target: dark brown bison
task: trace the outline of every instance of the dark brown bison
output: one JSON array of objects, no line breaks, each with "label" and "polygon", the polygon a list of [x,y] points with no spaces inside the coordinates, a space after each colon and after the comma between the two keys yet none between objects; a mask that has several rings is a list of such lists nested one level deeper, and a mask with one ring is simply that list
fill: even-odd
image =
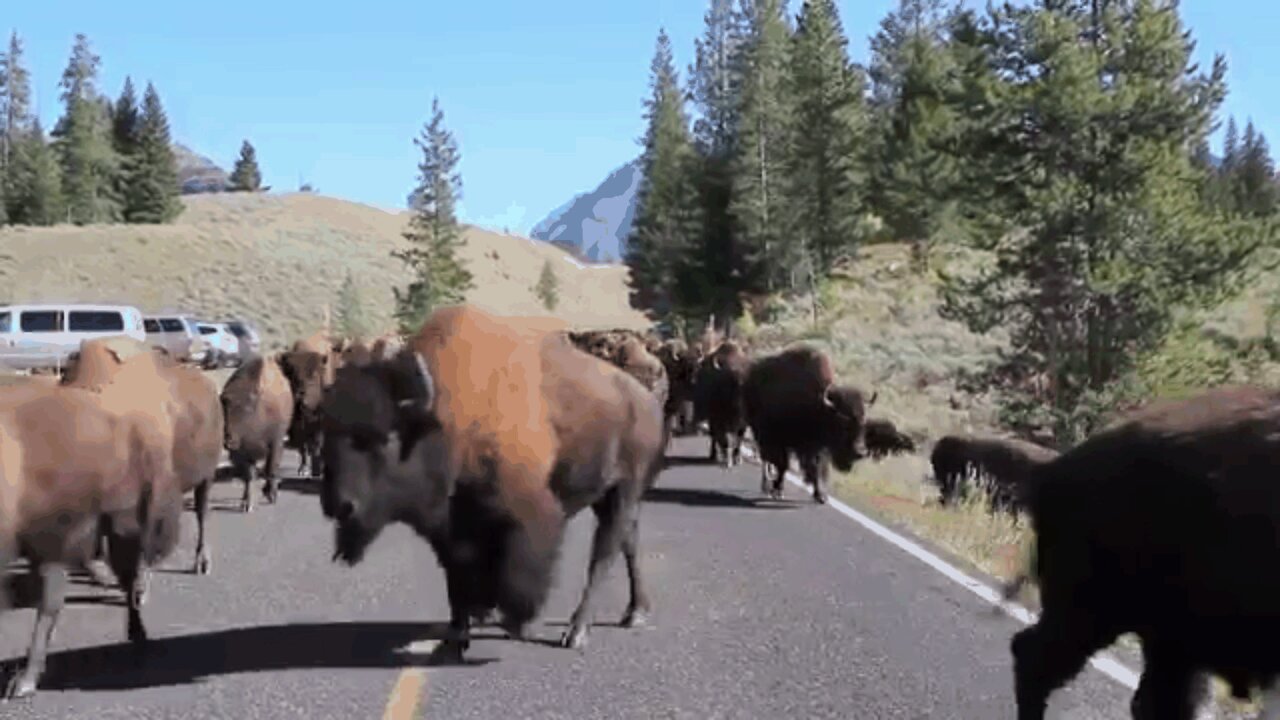
[{"label": "dark brown bison", "polygon": [[108,394],[46,382],[32,381],[0,388],[0,486],[0,513],[0,550],[25,555],[41,585],[33,638],[23,672],[14,675],[4,694],[11,698],[34,694],[44,669],[49,643],[64,602],[70,566],[87,566],[93,555],[100,529],[108,535],[108,563],[127,595],[127,635],[139,652],[148,637],[141,617],[138,575],[144,565],[157,563],[171,553],[179,538],[182,494],[174,476],[172,462],[173,430],[166,399],[152,392]]},{"label": "dark brown bison", "polygon": [[281,355],[279,364],[289,384],[294,405],[285,445],[300,452],[299,472],[303,472],[309,464],[311,477],[320,477],[321,471],[319,408],[324,390],[332,381],[341,357],[340,351],[324,332],[320,331],[295,343],[290,349]]},{"label": "dark brown bison", "polygon": [[[168,399],[170,414],[174,422],[172,455],[175,474],[183,493],[194,492],[194,508],[197,520],[197,542],[193,573],[208,574],[211,570],[211,559],[207,539],[207,523],[210,493],[222,452],[224,429],[222,408],[216,383],[197,368],[175,362],[168,356],[149,352],[145,345],[124,336],[84,341],[70,363],[61,383],[65,386],[98,392],[108,399],[114,393],[153,393]],[[141,584],[145,595],[146,573],[144,569]],[[103,575],[95,570],[94,575],[101,581]]]},{"label": "dark brown bison", "polygon": [[[1280,640],[1280,580],[1270,571],[1280,565],[1280,485],[1274,476],[1280,464],[1280,391],[1248,386],[1220,387],[1186,399],[1156,403],[1099,432],[1057,458],[1036,468],[1020,493],[1035,534],[1030,573],[1037,577],[1042,610],[1037,623],[1015,634],[1011,643],[1019,719],[1043,719],[1049,695],[1075,677],[1090,657],[1126,633],[1135,633],[1142,642],[1144,669],[1130,708],[1133,718],[1190,720],[1203,693],[1200,672],[1215,672],[1231,682],[1234,694],[1243,695],[1253,686],[1269,685],[1280,669],[1276,648]],[[1261,716],[1274,717],[1271,706]]]},{"label": "dark brown bison", "polygon": [[699,363],[695,354],[683,340],[672,339],[665,342],[659,350],[657,356],[665,368],[668,380],[668,396],[664,409],[667,425],[676,435],[686,435],[694,430],[694,404],[695,384]]},{"label": "dark brown bison", "polygon": [[286,434],[296,408],[282,368],[282,359],[256,356],[241,364],[222,388],[221,399],[224,415],[224,445],[229,454],[234,473],[245,485],[240,509],[250,513],[253,508],[251,486],[258,462],[263,461],[264,493],[268,501],[274,503],[276,499],[280,463]]},{"label": "dark brown bison", "polygon": [[916,449],[916,445],[910,437],[898,430],[892,421],[881,418],[871,418],[866,421],[865,441],[869,457],[879,459],[892,455],[914,453]]},{"label": "dark brown bison", "polygon": [[729,468],[740,462],[741,446],[747,427],[743,396],[743,390],[750,363],[746,354],[737,342],[730,340],[724,342],[701,362],[696,379],[698,415],[707,419],[711,441],[709,456],[714,463],[718,458],[724,467]]},{"label": "dark brown bison", "polygon": [[[807,483],[811,484],[814,500],[819,503],[827,502],[827,476],[831,462],[842,472],[848,472],[857,460],[866,456],[865,433],[865,412],[877,399],[875,392],[867,401],[859,389],[836,383],[830,360],[825,354],[809,346],[799,345],[757,360],[751,364],[744,385],[743,396],[747,420],[762,459],[762,491],[767,491],[775,498],[781,498],[783,482],[792,452],[796,455]],[[770,489],[767,472],[770,468],[777,472]]]},{"label": "dark brown bison", "polygon": [[639,568],[638,519],[641,498],[661,467],[663,435],[661,407],[654,396],[629,374],[578,351],[548,320],[497,317],[466,305],[438,309],[394,360],[343,369],[325,397],[325,471],[321,499],[323,513],[336,524],[335,558],[354,565],[389,522],[406,522],[431,544],[446,574],[452,616],[445,651],[460,654],[469,646],[470,619],[499,608],[507,632],[518,638],[544,605],[566,521],[589,506],[598,518],[587,584],[561,643],[580,648],[585,641],[597,590],[620,548],[631,579],[631,599],[622,624],[640,625],[650,606]]},{"label": "dark brown bison", "polygon": [[940,503],[949,505],[967,496],[965,479],[970,472],[981,478],[981,487],[987,498],[990,513],[1002,510],[1016,515],[1018,511],[1017,488],[1024,483],[1032,469],[1058,456],[1057,451],[1021,439],[954,435],[947,435],[937,442],[931,454],[934,481],[940,489]]}]

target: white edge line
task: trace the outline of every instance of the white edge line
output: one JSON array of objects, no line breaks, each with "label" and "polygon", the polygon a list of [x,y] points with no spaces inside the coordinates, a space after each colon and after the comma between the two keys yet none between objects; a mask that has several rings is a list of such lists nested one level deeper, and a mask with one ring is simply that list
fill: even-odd
[{"label": "white edge line", "polygon": [[[858,523],[873,533],[909,554],[1024,624],[1031,625],[1036,619],[1036,615],[1021,605],[1003,601],[999,592],[965,573],[928,550],[894,531],[836,498],[829,496],[827,505],[841,514]],[[1138,673],[1104,652],[1095,654],[1088,662],[1098,671],[1131,690],[1136,690],[1139,678]],[[789,469],[785,475],[787,480],[801,489],[807,489],[802,479]],[[741,452],[750,459],[757,458],[754,450],[744,444]]]}]

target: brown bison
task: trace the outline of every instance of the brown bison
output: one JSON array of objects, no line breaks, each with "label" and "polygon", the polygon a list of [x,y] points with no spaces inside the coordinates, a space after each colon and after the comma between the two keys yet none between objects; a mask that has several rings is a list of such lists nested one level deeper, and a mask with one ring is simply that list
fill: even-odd
[{"label": "brown bison", "polygon": [[[1274,475],[1280,464],[1280,390],[1226,385],[1182,400],[1161,402],[1133,414],[1033,470],[1020,495],[1035,534],[1030,573],[1037,577],[1042,611],[1037,623],[1015,634],[1011,642],[1019,719],[1040,720],[1050,695],[1077,675],[1091,656],[1128,632],[1140,637],[1145,667],[1129,709],[1134,718],[1191,719],[1205,687],[1196,678],[1205,671],[1227,678],[1238,697],[1257,685],[1268,686],[1280,670],[1280,660],[1275,651],[1280,639],[1280,579],[1270,571],[1280,565],[1280,486]],[[1267,707],[1259,717],[1274,717],[1275,707]]]},{"label": "brown bison", "polygon": [[65,386],[98,392],[108,399],[114,393],[153,393],[167,399],[174,424],[172,457],[175,473],[183,494],[194,491],[194,508],[197,520],[197,543],[193,572],[197,574],[209,574],[212,565],[206,535],[210,494],[221,456],[224,431],[223,413],[216,383],[199,369],[175,362],[167,356],[148,352],[145,345],[124,337],[85,340],[70,363],[61,382]]},{"label": "brown bison", "polygon": [[431,544],[446,575],[452,617],[445,651],[460,654],[469,646],[470,620],[499,608],[507,632],[519,638],[545,602],[566,521],[587,506],[597,517],[588,581],[561,644],[578,648],[584,644],[597,590],[620,548],[631,579],[631,599],[622,623],[628,627],[642,623],[650,604],[639,569],[638,518],[641,498],[662,466],[662,409],[654,396],[629,374],[587,356],[535,318],[503,318],[464,305],[437,310],[393,361],[343,369],[325,397],[325,469],[321,500],[323,513],[336,523],[335,559],[354,565],[389,522],[406,522]]},{"label": "brown bison", "polygon": [[669,391],[669,382],[665,368],[660,360],[649,352],[639,339],[633,337],[622,340],[611,360],[620,368],[637,379],[647,389],[654,394],[661,406],[665,406]]},{"label": "brown bison", "polygon": [[288,381],[294,406],[288,431],[286,446],[299,451],[300,457],[298,472],[303,472],[309,464],[311,477],[318,477],[321,473],[319,408],[324,390],[332,381],[341,357],[341,345],[336,346],[322,330],[296,343],[281,355],[279,365]]},{"label": "brown bison", "polygon": [[111,568],[127,595],[127,635],[139,652],[148,638],[141,618],[138,576],[143,565],[157,563],[171,553],[179,538],[182,495],[172,472],[173,422],[164,399],[151,392],[121,393],[108,398],[103,393],[51,383],[29,382],[0,388],[0,513],[0,549],[25,555],[41,585],[35,629],[24,670],[13,677],[4,694],[11,698],[33,695],[44,669],[49,643],[64,602],[70,566],[86,566],[93,555],[100,528],[109,536],[108,555]]},{"label": "brown bison", "polygon": [[955,435],[947,435],[936,443],[931,454],[933,479],[940,489],[940,502],[944,505],[951,504],[967,496],[965,478],[971,472],[983,478],[981,486],[987,497],[989,512],[1001,510],[1017,515],[1018,509],[1017,491],[1035,467],[1056,458],[1059,454],[1054,450],[1020,439]]},{"label": "brown bison", "polygon": [[914,453],[916,449],[915,443],[910,437],[898,430],[892,421],[881,418],[869,418],[866,423],[865,440],[869,457],[879,459],[896,454]]},{"label": "brown bison", "polygon": [[[743,396],[747,420],[762,459],[762,489],[775,498],[781,498],[783,482],[792,452],[796,455],[807,483],[811,485],[814,500],[819,503],[827,502],[826,485],[830,462],[843,472],[849,471],[857,460],[866,456],[865,433],[865,410],[874,404],[877,394],[864,401],[861,390],[835,383],[834,371],[827,355],[804,344],[755,360],[750,367],[744,385]],[[776,475],[770,489],[767,471],[772,466]]]},{"label": "brown bison", "polygon": [[726,469],[740,462],[741,446],[747,427],[746,415],[743,400],[743,389],[750,363],[749,359],[738,343],[731,340],[724,342],[701,362],[696,381],[698,405],[700,409],[695,415],[707,418],[711,440],[709,456],[713,462],[719,459]]},{"label": "brown bison", "polygon": [[286,433],[296,410],[287,380],[282,369],[283,361],[256,355],[240,366],[227,381],[221,393],[221,401],[224,414],[224,446],[229,453],[234,474],[243,480],[244,486],[241,508],[245,513],[253,510],[251,486],[257,463],[263,461],[264,493],[268,501],[274,503],[276,499],[279,469]]},{"label": "brown bison", "polygon": [[684,341],[677,339],[672,339],[665,342],[659,350],[657,356],[665,368],[668,380],[668,395],[664,410],[667,426],[673,430],[675,434],[684,435],[692,432],[694,424],[694,402],[695,384],[699,363],[694,353]]}]

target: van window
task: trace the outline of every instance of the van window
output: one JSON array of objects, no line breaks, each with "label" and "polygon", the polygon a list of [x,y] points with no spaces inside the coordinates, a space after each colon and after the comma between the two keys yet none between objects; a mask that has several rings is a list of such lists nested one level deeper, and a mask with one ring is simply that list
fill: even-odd
[{"label": "van window", "polygon": [[179,319],[173,318],[162,318],[160,321],[161,327],[163,332],[186,332],[186,327]]},{"label": "van window", "polygon": [[123,315],[117,311],[72,311],[68,313],[68,331],[101,332],[108,332],[121,331],[125,329]]},{"label": "van window", "polygon": [[6,311],[7,312],[0,312],[0,333],[7,333],[11,331],[11,313]]},{"label": "van window", "polygon": [[158,321],[152,318],[147,318],[143,320],[144,331],[147,333],[157,333],[161,332],[160,325]]},{"label": "van window", "polygon": [[200,326],[199,330],[202,335],[208,335],[213,334],[217,331],[216,327],[204,325],[206,326]]},{"label": "van window", "polygon": [[22,311],[20,323],[22,332],[56,332],[60,330],[61,311]]},{"label": "van window", "polygon": [[243,325],[238,322],[232,322],[227,324],[227,326],[231,333],[237,337],[243,337],[247,335],[247,333]]}]

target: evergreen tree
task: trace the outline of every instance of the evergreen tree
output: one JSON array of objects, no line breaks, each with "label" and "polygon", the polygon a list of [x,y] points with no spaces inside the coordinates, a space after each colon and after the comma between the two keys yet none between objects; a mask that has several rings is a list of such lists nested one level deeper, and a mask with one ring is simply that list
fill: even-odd
[{"label": "evergreen tree", "polygon": [[705,27],[703,36],[695,41],[695,59],[689,70],[689,93],[698,116],[693,125],[693,132],[700,157],[695,173],[702,227],[688,264],[700,274],[704,308],[698,309],[725,319],[737,317],[740,313],[738,290],[746,271],[746,260],[739,249],[729,210],[732,181],[732,161],[735,155],[742,86],[742,52],[745,35],[744,16],[734,11],[733,0],[712,0],[704,17]]},{"label": "evergreen tree", "polygon": [[260,190],[262,178],[256,156],[256,150],[247,139],[243,141],[239,156],[229,177],[231,191],[256,192]]},{"label": "evergreen tree", "polygon": [[651,96],[645,101],[647,126],[641,158],[641,177],[631,235],[627,244],[626,261],[630,269],[631,302],[633,307],[645,309],[655,318],[664,320],[701,300],[698,285],[701,275],[695,248],[700,229],[696,188],[693,176],[696,160],[669,37],[663,29],[659,34],[651,67]]},{"label": "evergreen tree", "polygon": [[118,158],[112,147],[110,121],[104,100],[97,91],[96,83],[100,59],[90,48],[87,37],[77,33],[71,57],[60,84],[65,111],[53,134],[61,163],[63,187],[69,220],[77,224],[114,221],[120,218],[121,203],[117,191],[116,175],[120,171]]},{"label": "evergreen tree", "polygon": [[14,224],[39,225],[44,226],[56,224],[64,219],[66,213],[62,190],[61,169],[54,152],[47,142],[43,130],[38,121],[33,119],[30,128],[22,132],[16,139],[13,146],[8,178],[9,184],[5,199],[9,218]]},{"label": "evergreen tree", "polygon": [[1224,139],[1224,149],[1220,169],[1221,173],[1228,175],[1232,174],[1240,161],[1239,132],[1237,123],[1234,116],[1228,118]]},{"label": "evergreen tree", "polygon": [[405,290],[395,289],[395,316],[403,334],[415,333],[433,310],[440,306],[465,302],[467,292],[474,288],[473,277],[458,252],[465,244],[461,226],[456,216],[456,205],[462,194],[462,180],[457,171],[460,155],[454,138],[444,125],[444,117],[437,98],[433,98],[431,118],[414,142],[424,155],[419,165],[418,184],[410,194],[411,207],[414,212],[404,236],[410,243],[409,249],[392,251],[393,257],[402,260],[413,272],[414,278]]},{"label": "evergreen tree", "polygon": [[1223,100],[1225,64],[1219,56],[1208,74],[1192,75],[1189,40],[1182,30],[1176,6],[1154,0],[1092,6],[1082,0],[1030,8],[1003,6],[984,23],[984,42],[999,77],[985,87],[990,110],[969,127],[970,164],[980,164],[1012,232],[983,239],[982,245],[997,255],[975,278],[947,278],[942,314],[963,319],[976,333],[1001,325],[1010,331],[1013,349],[1000,371],[1044,378],[1043,391],[1015,383],[1004,399],[1005,419],[1051,424],[1062,441],[1074,442],[1097,426],[1101,401],[1129,371],[1134,358],[1152,350],[1163,339],[1179,309],[1209,306],[1236,289],[1256,250],[1272,239],[1255,224],[1223,221],[1206,213],[1196,198],[1198,179],[1188,151],[1205,135],[1214,109]]},{"label": "evergreen tree", "polygon": [[791,58],[791,81],[796,103],[794,116],[803,132],[796,132],[789,177],[794,193],[789,205],[797,215],[796,236],[810,265],[810,280],[827,275],[837,260],[854,252],[860,215],[865,208],[866,168],[867,159],[863,153],[869,128],[863,96],[865,84],[860,72],[851,65],[847,56],[847,43],[834,0],[805,0],[799,15]]},{"label": "evergreen tree", "polygon": [[904,79],[911,52],[910,45],[920,38],[934,45],[946,44],[946,30],[948,15],[955,11],[948,8],[945,0],[899,0],[897,8],[882,19],[877,32],[870,39],[869,46],[871,58],[868,68],[872,106],[880,111],[886,111],[895,105]]},{"label": "evergreen tree", "polygon": [[353,275],[348,271],[340,288],[336,303],[336,328],[341,335],[356,341],[367,339],[369,332],[369,323],[361,292],[355,283]]},{"label": "evergreen tree", "polygon": [[748,32],[744,47],[741,108],[737,119],[739,130],[733,166],[730,211],[747,266],[743,290],[768,291],[794,288],[801,267],[800,246],[792,241],[793,215],[789,214],[786,199],[791,194],[787,173],[792,145],[792,115],[794,108],[789,86],[789,52],[791,39],[782,0],[743,0]]},{"label": "evergreen tree", "polygon": [[132,156],[136,150],[139,141],[140,123],[140,117],[134,86],[130,76],[126,76],[124,86],[120,97],[113,107],[112,118],[113,123],[112,132],[113,145],[117,153],[126,156]]},{"label": "evergreen tree", "polygon": [[149,82],[144,94],[142,112],[137,121],[136,137],[126,185],[125,220],[132,223],[169,223],[181,213],[183,206],[179,198],[180,190],[177,175],[177,162],[172,147],[169,124],[158,94],[153,85]]},{"label": "evergreen tree", "polygon": [[545,260],[538,281],[534,291],[546,309],[554,311],[559,301],[558,289],[559,281],[552,267],[550,260]]},{"label": "evergreen tree", "polygon": [[1256,128],[1250,119],[1246,125],[1237,157],[1227,178],[1234,209],[1245,216],[1257,218],[1267,217],[1275,213],[1277,205],[1277,187],[1275,170],[1266,139]]},{"label": "evergreen tree", "polygon": [[31,96],[30,73],[23,63],[23,43],[15,31],[11,36],[7,52],[0,55],[0,125],[0,166],[8,165],[13,147],[22,134],[31,128]]}]

